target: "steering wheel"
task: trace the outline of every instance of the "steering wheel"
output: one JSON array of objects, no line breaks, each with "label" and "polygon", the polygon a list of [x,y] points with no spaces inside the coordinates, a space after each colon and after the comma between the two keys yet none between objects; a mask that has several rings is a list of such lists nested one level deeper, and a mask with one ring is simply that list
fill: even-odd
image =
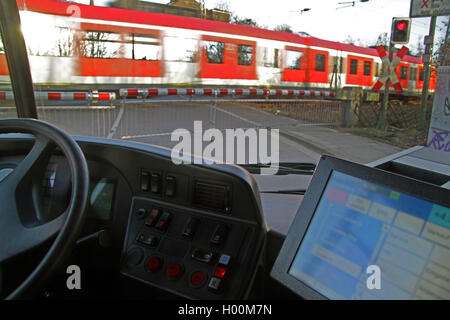
[{"label": "steering wheel", "polygon": [[[23,160],[0,183],[0,265],[6,261],[44,242],[57,234],[53,243],[34,271],[15,289],[5,299],[16,299],[40,287],[51,274],[57,269],[58,265],[70,251],[76,240],[85,218],[89,178],[87,163],[80,148],[71,136],[55,126],[42,121],[31,119],[6,119],[0,121],[0,133],[32,133],[35,137],[35,141],[31,150]],[[62,214],[50,221],[41,221],[36,204],[32,199],[32,180],[37,174],[45,172],[48,159],[54,149],[55,145],[59,147],[67,159],[71,173],[71,195],[68,207]]]}]

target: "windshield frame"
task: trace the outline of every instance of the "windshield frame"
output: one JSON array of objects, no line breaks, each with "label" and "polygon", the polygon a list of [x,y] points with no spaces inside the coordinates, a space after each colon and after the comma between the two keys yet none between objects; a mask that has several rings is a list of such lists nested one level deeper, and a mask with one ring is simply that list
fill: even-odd
[{"label": "windshield frame", "polygon": [[21,24],[17,2],[16,0],[0,1],[0,29],[10,76],[17,114],[18,118],[32,118],[37,119],[38,117],[30,68],[25,42],[21,29]]}]

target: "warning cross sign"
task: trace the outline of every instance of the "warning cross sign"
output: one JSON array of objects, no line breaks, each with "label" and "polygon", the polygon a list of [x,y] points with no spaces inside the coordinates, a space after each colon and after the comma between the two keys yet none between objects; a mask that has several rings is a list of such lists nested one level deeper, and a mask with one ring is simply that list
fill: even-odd
[{"label": "warning cross sign", "polygon": [[389,78],[392,83],[397,94],[402,94],[402,89],[399,80],[396,73],[395,74],[395,69],[406,54],[409,49],[404,46],[401,48],[392,62],[389,59],[385,50],[383,46],[379,46],[376,50],[377,50],[380,57],[382,61],[382,66],[385,71],[379,78],[371,90],[377,93]]},{"label": "warning cross sign", "polygon": [[420,17],[437,16],[446,15],[450,14],[450,1],[446,0],[411,0],[410,13],[410,18],[416,17]]}]

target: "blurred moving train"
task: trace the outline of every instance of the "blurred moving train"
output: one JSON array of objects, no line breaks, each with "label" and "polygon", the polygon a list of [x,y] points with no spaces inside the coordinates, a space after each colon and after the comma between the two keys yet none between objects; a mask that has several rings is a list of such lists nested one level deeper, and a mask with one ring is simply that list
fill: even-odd
[{"label": "blurred moving train", "polygon": [[[208,20],[106,7],[98,7],[54,0],[17,0],[21,11],[22,27],[29,54],[33,83],[47,87],[84,88],[105,90],[123,87],[176,85],[270,87],[323,88],[351,86],[359,86],[369,90],[382,72],[382,64],[376,49],[362,47],[314,38],[307,35],[292,34]],[[395,70],[405,94],[418,94],[423,87],[424,74],[422,59],[406,55]],[[0,81],[4,83],[9,81],[6,59],[3,52],[0,56]],[[435,73],[431,72],[430,89],[435,89]]]}]

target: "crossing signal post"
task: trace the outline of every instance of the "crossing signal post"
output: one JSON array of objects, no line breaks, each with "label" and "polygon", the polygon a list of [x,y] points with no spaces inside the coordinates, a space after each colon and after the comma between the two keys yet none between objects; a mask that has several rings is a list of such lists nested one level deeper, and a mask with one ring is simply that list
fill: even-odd
[{"label": "crossing signal post", "polygon": [[[409,37],[411,25],[411,18],[403,18],[393,17],[391,31],[389,46],[389,61],[392,61],[393,57],[393,48],[395,44],[405,44],[409,42]],[[385,84],[385,88],[380,115],[376,127],[383,130],[386,128],[386,114],[387,106],[389,98],[389,93],[390,79],[388,78]],[[391,71],[394,72],[394,70]]]},{"label": "crossing signal post", "polygon": [[409,42],[410,31],[411,25],[411,19],[409,18],[393,18],[391,36],[391,42],[394,44],[405,44]]}]

